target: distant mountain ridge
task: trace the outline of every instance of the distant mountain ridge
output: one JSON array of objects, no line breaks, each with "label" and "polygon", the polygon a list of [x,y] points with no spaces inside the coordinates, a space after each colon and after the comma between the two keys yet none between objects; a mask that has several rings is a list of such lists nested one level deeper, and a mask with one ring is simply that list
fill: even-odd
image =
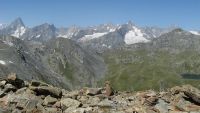
[{"label": "distant mountain ridge", "polygon": [[[10,25],[3,27],[0,30],[0,35],[9,35],[17,37],[24,40],[29,40],[40,41],[44,42],[50,39],[57,37],[61,37],[70,39],[75,41],[81,43],[92,46],[98,46],[103,47],[110,48],[120,43],[128,45],[138,43],[144,43],[150,41],[150,40],[159,36],[165,33],[169,32],[176,28],[168,28],[150,27],[146,27],[142,28],[135,25],[130,21],[128,23],[120,25],[108,24],[103,24],[95,26],[87,27],[83,28],[75,26],[73,26],[66,28],[57,28],[53,25],[46,23],[30,28],[26,27],[23,22],[21,18],[17,18],[17,19],[13,21]],[[108,36],[112,36],[112,39],[107,39]],[[99,40],[100,42],[98,43],[97,44],[95,40]],[[108,40],[112,41],[113,40],[115,42],[109,42]],[[106,42],[107,43],[102,43],[102,42]]]}]

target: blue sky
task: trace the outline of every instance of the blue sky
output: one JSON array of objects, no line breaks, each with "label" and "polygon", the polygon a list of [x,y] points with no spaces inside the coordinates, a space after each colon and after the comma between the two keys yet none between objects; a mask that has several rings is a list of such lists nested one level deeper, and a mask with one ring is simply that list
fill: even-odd
[{"label": "blue sky", "polygon": [[0,0],[0,23],[9,23],[17,17],[21,17],[26,25],[30,27],[41,24],[46,22],[49,23],[54,24],[58,27],[65,26],[69,26],[73,25],[84,26],[96,25],[104,23],[109,23],[120,24],[125,23],[130,20],[134,22],[137,26],[155,26],[166,27],[171,25],[175,25],[185,28],[183,29],[196,30],[200,30],[200,0]]}]

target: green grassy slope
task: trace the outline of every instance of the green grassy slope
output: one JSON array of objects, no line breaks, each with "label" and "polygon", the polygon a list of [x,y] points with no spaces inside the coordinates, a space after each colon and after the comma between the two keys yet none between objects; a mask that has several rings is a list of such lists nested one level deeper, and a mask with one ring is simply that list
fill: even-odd
[{"label": "green grassy slope", "polygon": [[196,74],[200,73],[200,54],[194,51],[186,51],[181,53],[175,54],[171,54],[167,51],[163,50],[159,50],[152,52],[150,52],[146,50],[140,50],[142,49],[135,51],[124,51],[126,50],[120,51],[121,50],[105,52],[107,53],[104,54],[105,61],[108,67],[108,71],[107,71],[105,79],[99,81],[100,85],[103,81],[108,80],[110,80],[112,84],[113,87],[118,90],[140,90],[151,89],[160,90],[177,85],[186,84],[186,83],[194,85],[196,87],[200,87],[199,82],[200,84],[200,80],[187,79],[183,79],[181,75],[183,73],[192,73]]}]

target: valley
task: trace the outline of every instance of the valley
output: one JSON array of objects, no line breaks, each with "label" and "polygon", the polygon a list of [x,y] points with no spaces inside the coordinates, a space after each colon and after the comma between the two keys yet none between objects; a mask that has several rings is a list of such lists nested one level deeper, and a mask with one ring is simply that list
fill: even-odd
[{"label": "valley", "polygon": [[190,84],[200,89],[199,83],[200,63],[199,54],[200,56],[200,36],[196,33],[184,30],[180,28],[175,28],[171,27],[167,28],[149,27],[141,28],[130,22],[120,25],[108,24],[104,24],[97,26],[82,28],[75,26],[68,28],[57,28],[53,25],[47,23],[31,28],[25,26],[21,18],[18,18],[0,30],[0,76],[4,76],[11,72],[17,73],[21,78],[29,81],[33,79],[44,81],[55,86],[64,88],[69,90],[76,89],[87,86],[92,87],[98,87],[108,80],[112,82],[113,87],[117,90],[124,91],[146,90],[150,89],[159,90],[166,90],[166,89],[177,85]]}]

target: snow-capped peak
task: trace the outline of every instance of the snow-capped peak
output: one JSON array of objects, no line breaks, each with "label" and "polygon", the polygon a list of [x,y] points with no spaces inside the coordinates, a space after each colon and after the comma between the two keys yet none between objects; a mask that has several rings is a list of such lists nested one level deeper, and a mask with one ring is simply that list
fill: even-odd
[{"label": "snow-capped peak", "polygon": [[124,42],[129,45],[130,44],[140,43],[144,43],[149,42],[149,40],[145,38],[145,34],[138,28],[134,26],[132,26],[132,30],[128,31],[125,35]]},{"label": "snow-capped peak", "polygon": [[24,34],[26,30],[27,29],[23,26],[20,27],[19,26],[11,36],[17,37],[18,38]]},{"label": "snow-capped peak", "polygon": [[188,31],[191,33],[195,35],[200,35],[200,33],[196,31]]},{"label": "snow-capped peak", "polygon": [[80,30],[80,28],[74,25],[75,26],[72,26],[68,28],[60,28],[57,32],[57,37],[61,37],[71,39],[72,37],[77,35],[77,34]]},{"label": "snow-capped peak", "polygon": [[14,20],[9,26],[12,28],[18,28],[23,26],[24,28],[25,26],[21,18],[18,18]]}]

